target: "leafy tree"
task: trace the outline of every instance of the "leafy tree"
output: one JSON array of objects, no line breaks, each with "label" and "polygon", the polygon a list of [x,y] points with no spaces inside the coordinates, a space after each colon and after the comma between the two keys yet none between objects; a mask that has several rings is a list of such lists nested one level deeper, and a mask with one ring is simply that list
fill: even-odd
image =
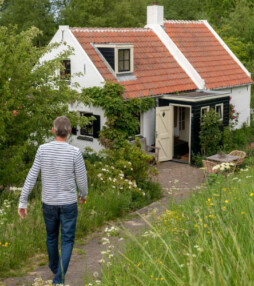
[{"label": "leafy tree", "polygon": [[138,1],[132,0],[122,0],[118,1],[104,0],[71,0],[67,2],[61,2],[62,10],[60,14],[59,22],[63,24],[67,24],[73,26],[100,27],[127,27],[144,26],[146,22],[146,7],[150,1],[148,0],[142,0]]},{"label": "leafy tree", "polygon": [[[0,116],[0,185],[17,184],[24,179],[38,145],[44,143],[49,136],[53,120],[58,116],[66,114],[73,122],[77,119],[74,114],[69,113],[68,108],[68,104],[79,100],[79,94],[70,88],[68,84],[56,75],[56,71],[60,69],[61,65],[61,59],[68,55],[70,51],[64,52],[57,58],[51,61],[46,62],[42,65],[38,64],[38,59],[45,53],[50,51],[54,46],[46,48],[38,48],[33,45],[33,40],[40,34],[39,30],[35,27],[23,32],[17,33],[17,28],[0,27],[0,99],[1,103]],[[89,100],[87,96],[83,101],[85,104]]]},{"label": "leafy tree", "polygon": [[47,44],[54,34],[57,28],[55,22],[51,2],[50,0],[5,0],[1,10],[0,15],[0,25],[6,26],[11,25],[17,25],[17,31],[20,32],[28,29],[34,26],[38,28],[43,33],[39,33],[35,39],[36,44],[40,46]]}]

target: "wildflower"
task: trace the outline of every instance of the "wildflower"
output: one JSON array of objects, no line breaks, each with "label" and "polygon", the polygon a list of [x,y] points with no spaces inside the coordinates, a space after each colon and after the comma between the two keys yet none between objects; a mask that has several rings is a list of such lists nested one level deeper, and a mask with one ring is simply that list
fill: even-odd
[{"label": "wildflower", "polygon": [[230,201],[226,200],[225,199],[225,203],[228,203]]},{"label": "wildflower", "polygon": [[141,263],[140,261],[137,265],[137,267],[140,267]]},{"label": "wildflower", "polygon": [[240,213],[243,215],[246,213],[243,211]]},{"label": "wildflower", "polygon": [[251,197],[254,196],[254,193],[251,193],[250,195]]},{"label": "wildflower", "polygon": [[207,224],[202,225],[204,226],[205,229],[207,226]]}]

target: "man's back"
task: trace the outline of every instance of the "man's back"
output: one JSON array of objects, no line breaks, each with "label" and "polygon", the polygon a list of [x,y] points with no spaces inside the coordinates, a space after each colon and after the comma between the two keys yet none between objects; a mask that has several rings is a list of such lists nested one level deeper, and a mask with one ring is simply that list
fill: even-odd
[{"label": "man's back", "polygon": [[77,197],[75,179],[75,175],[80,194],[83,198],[87,193],[87,184],[85,164],[81,153],[79,149],[65,142],[53,141],[52,142],[44,144],[38,148],[34,163],[28,175],[21,194],[20,201],[20,207],[26,207],[27,198],[33,187],[37,179],[39,173],[41,170],[42,186],[42,202],[49,205],[62,205],[71,204],[77,202]]}]

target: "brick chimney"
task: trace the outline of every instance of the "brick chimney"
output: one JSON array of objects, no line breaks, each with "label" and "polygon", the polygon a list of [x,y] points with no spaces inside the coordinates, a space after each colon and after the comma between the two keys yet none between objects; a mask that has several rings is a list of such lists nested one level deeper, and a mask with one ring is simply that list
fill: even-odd
[{"label": "brick chimney", "polygon": [[162,6],[157,5],[157,2],[154,2],[152,6],[147,6],[147,25],[151,25],[156,24],[163,26],[164,12],[164,7]]}]

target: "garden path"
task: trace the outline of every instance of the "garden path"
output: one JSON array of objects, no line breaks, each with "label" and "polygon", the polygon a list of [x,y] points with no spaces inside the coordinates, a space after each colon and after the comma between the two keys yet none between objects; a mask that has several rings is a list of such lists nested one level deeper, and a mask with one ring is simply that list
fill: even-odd
[{"label": "garden path", "polygon": [[[169,198],[172,197],[176,200],[179,201],[185,198],[202,184],[204,178],[203,171],[197,168],[184,164],[172,162],[159,163],[158,167],[159,175],[153,179],[161,184],[164,190],[163,197],[159,200],[147,206],[128,215],[123,219],[116,222],[109,223],[109,225],[119,226],[121,230],[122,228],[127,229],[130,233],[135,234],[139,232],[144,232],[147,227],[145,220],[150,221],[168,209]],[[86,237],[81,245],[76,245],[75,248],[66,277],[66,284],[73,286],[79,286],[84,285],[84,275],[89,276],[96,272],[100,275],[100,271],[101,267],[98,261],[102,258],[101,251],[106,250],[106,245],[102,245],[101,241],[102,237],[105,237],[105,226]],[[51,280],[53,277],[47,266],[40,267],[37,267],[34,271],[30,272],[25,276],[16,278],[9,278],[1,282],[0,285],[8,286],[21,285],[31,285],[36,277],[42,277],[43,280]],[[110,237],[111,244],[115,246],[115,251],[124,245],[124,239],[120,242],[117,237]]]}]

